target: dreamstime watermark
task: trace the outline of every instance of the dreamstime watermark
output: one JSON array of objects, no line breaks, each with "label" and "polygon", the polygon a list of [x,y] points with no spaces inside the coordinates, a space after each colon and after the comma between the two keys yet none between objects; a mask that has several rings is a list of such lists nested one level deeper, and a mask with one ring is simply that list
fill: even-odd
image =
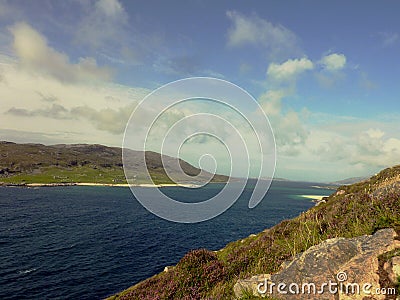
[{"label": "dreamstime watermark", "polygon": [[353,295],[396,295],[396,289],[394,288],[373,287],[372,283],[364,283],[362,284],[350,282],[346,282],[348,278],[346,272],[340,272],[336,274],[336,281],[331,280],[318,284],[312,282],[302,283],[286,283],[282,282],[276,283],[267,279],[257,285],[257,291],[260,295],[264,295],[268,294],[272,295],[277,294],[319,294],[324,294],[328,293],[334,295],[338,294]]},{"label": "dreamstime watermark", "polygon": [[[130,117],[125,130],[123,142],[123,165],[126,178],[135,197],[147,210],[160,217],[174,222],[193,223],[204,221],[216,217],[232,206],[241,195],[249,178],[253,180],[254,188],[250,197],[248,207],[253,208],[258,205],[268,191],[275,171],[276,151],[274,135],[268,119],[260,105],[248,92],[234,84],[224,80],[205,77],[196,77],[179,80],[162,86],[145,97],[136,107]],[[218,193],[200,202],[192,203],[178,201],[171,195],[167,195],[156,185],[166,178],[162,177],[158,163],[161,162],[169,181],[185,188],[196,188],[205,186],[213,180],[215,174],[222,170],[229,176],[223,187]],[[190,172],[190,167],[173,158],[185,156],[192,162],[197,160],[199,168],[204,169],[197,175]],[[143,188],[151,185],[157,188]],[[161,157],[157,157],[156,152],[161,153]],[[241,180],[236,179],[239,175]]]}]

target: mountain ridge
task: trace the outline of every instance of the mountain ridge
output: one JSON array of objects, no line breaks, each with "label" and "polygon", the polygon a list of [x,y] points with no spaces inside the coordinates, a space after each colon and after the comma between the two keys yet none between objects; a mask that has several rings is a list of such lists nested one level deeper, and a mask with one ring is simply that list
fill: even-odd
[{"label": "mountain ridge", "polygon": [[360,182],[365,181],[372,177],[372,175],[367,175],[369,176],[362,176],[346,178],[344,179],[332,182],[329,182],[329,184],[336,185],[347,185],[354,184]]}]

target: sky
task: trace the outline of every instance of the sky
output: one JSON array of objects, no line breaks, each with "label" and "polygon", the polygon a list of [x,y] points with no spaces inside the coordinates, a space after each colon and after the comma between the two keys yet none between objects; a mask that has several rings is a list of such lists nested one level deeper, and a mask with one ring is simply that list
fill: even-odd
[{"label": "sky", "polygon": [[[213,77],[231,82],[246,90],[259,104],[269,119],[276,141],[276,176],[294,180],[321,181],[328,182],[350,177],[372,175],[381,169],[400,163],[400,104],[398,79],[400,75],[400,21],[398,17],[399,1],[210,1],[124,1],[120,0],[22,1],[0,1],[0,140],[49,144],[64,143],[96,143],[121,147],[126,124],[133,110],[147,94],[168,83],[188,77]],[[168,119],[193,113],[190,107],[172,111]],[[208,139],[197,139],[192,149],[211,148]],[[198,162],[198,154],[192,156],[189,147],[183,158],[194,164]]]}]

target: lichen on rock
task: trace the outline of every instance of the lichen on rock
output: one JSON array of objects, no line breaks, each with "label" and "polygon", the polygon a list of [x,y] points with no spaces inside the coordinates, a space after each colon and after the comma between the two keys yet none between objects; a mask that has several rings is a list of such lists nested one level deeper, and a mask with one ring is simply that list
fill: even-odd
[{"label": "lichen on rock", "polygon": [[[250,278],[238,280],[234,287],[235,296],[240,299],[245,291],[250,292],[255,296],[262,297],[270,296],[282,299],[386,299],[387,294],[397,292],[392,288],[381,285],[379,270],[379,256],[400,247],[397,233],[392,228],[379,230],[374,235],[367,235],[351,238],[340,238],[328,239],[298,255],[293,260],[283,264],[281,270],[274,274],[263,274],[255,275]],[[388,267],[391,280],[397,280],[400,257],[393,257]],[[393,287],[396,282],[392,282]]]}]

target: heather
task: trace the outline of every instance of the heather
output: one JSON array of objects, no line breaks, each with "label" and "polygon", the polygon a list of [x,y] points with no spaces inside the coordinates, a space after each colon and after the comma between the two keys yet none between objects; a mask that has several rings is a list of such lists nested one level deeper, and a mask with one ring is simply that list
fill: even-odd
[{"label": "heather", "polygon": [[249,277],[254,274],[271,273],[278,271],[282,263],[292,258],[297,254],[329,238],[340,237],[353,237],[373,233],[380,229],[391,227],[400,230],[400,166],[384,170],[367,181],[348,186],[340,187],[337,192],[327,198],[326,202],[314,207],[291,220],[285,220],[273,227],[257,234],[229,244],[224,248],[216,252],[203,249],[192,251],[185,255],[176,266],[142,282],[115,296],[110,299],[233,299],[233,286],[237,279]]}]

